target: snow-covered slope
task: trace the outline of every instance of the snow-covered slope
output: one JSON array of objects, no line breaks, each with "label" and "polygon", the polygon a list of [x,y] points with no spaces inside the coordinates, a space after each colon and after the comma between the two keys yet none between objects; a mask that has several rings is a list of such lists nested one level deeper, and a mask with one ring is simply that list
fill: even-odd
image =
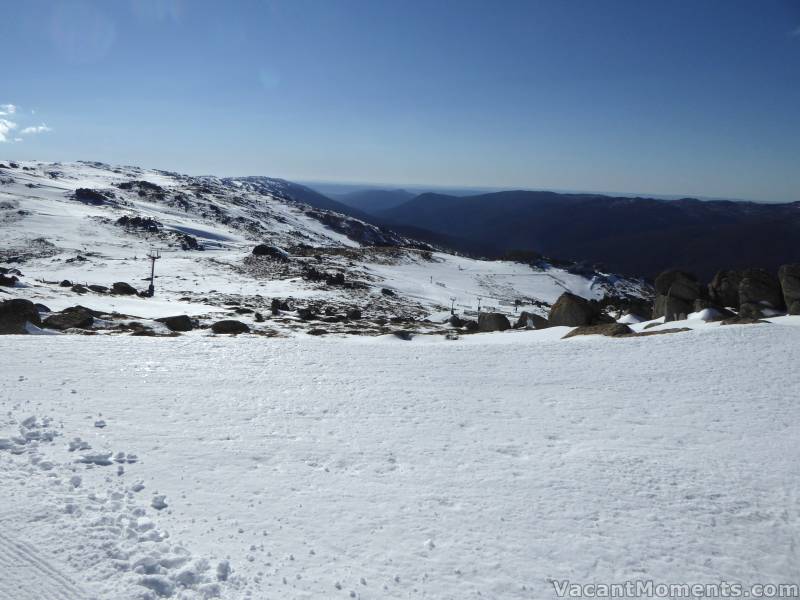
[{"label": "snow-covered slope", "polygon": [[[291,185],[281,180],[262,178],[224,179],[213,177],[192,177],[169,172],[87,163],[7,162],[0,164],[0,265],[18,267],[25,276],[13,294],[34,300],[56,310],[75,304],[142,317],[161,317],[173,314],[218,315],[233,300],[265,313],[271,298],[293,298],[297,304],[316,303],[321,309],[359,308],[367,318],[437,318],[454,303],[461,312],[477,311],[478,304],[512,314],[515,303],[541,314],[564,289],[594,299],[609,293],[646,294],[641,283],[600,275],[579,275],[548,265],[533,267],[519,263],[481,261],[437,251],[415,241],[351,217],[307,205],[290,198]],[[65,279],[74,284],[107,286],[122,280],[141,290],[147,288],[150,265],[146,255],[155,249],[162,254],[156,265],[156,294],[154,298],[122,297],[90,292],[82,296],[56,284]],[[284,249],[292,258],[284,263],[254,257],[250,254],[257,242]],[[338,274],[342,279],[325,282],[325,276]]]},{"label": "snow-covered slope", "polygon": [[171,598],[278,599],[555,599],[554,581],[621,583],[631,581],[749,584],[796,581],[800,520],[798,509],[800,405],[797,401],[800,317],[780,317],[770,324],[735,326],[708,325],[685,333],[626,339],[595,337],[555,340],[566,328],[469,336],[453,341],[422,335],[407,343],[390,337],[264,339],[0,336],[4,384],[0,400],[0,598],[19,600],[115,600]]}]

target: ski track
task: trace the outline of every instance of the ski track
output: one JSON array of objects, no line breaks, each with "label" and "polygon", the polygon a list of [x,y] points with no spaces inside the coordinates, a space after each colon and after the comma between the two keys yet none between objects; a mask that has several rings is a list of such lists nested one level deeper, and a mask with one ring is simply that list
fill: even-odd
[{"label": "ski track", "polygon": [[[43,557],[35,548],[0,531],[0,600],[88,600],[89,596],[85,591],[81,590],[73,580],[62,572],[52,561]],[[5,523],[0,520],[0,527],[6,528]]]}]

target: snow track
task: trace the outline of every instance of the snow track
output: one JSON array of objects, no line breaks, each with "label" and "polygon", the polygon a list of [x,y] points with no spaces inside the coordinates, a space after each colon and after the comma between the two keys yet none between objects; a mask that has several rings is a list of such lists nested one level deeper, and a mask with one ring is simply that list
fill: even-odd
[{"label": "snow track", "polygon": [[[37,549],[0,531],[0,600],[89,600],[90,596],[79,588],[77,584],[50,560],[41,555]],[[6,530],[6,524],[0,519],[0,528]]]}]

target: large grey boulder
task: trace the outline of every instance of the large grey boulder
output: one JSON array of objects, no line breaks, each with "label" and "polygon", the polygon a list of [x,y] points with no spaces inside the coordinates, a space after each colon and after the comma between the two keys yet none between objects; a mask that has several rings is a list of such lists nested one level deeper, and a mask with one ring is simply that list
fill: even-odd
[{"label": "large grey boulder", "polygon": [[716,273],[714,277],[708,286],[709,299],[716,305],[723,307],[739,308],[739,288],[741,280],[741,272],[730,270],[723,270]]},{"label": "large grey boulder", "polygon": [[684,320],[693,310],[693,302],[678,298],[661,295],[657,295],[654,301],[652,317],[657,318],[664,317],[665,322]]},{"label": "large grey boulder", "polygon": [[504,331],[511,328],[511,324],[506,316],[500,313],[492,313],[484,312],[479,314],[478,323],[478,327],[479,331],[483,332]]},{"label": "large grey boulder", "polygon": [[800,264],[788,264],[780,267],[778,274],[785,304],[790,314],[796,315],[800,314]]},{"label": "large grey boulder", "polygon": [[685,300],[690,302],[701,296],[701,288],[695,276],[689,273],[682,271],[673,269],[665,271],[658,275],[654,283],[655,290],[658,295]]},{"label": "large grey boulder", "polygon": [[590,301],[569,292],[564,292],[551,307],[549,314],[548,321],[551,326],[571,326],[575,327],[591,324],[600,317],[600,309],[597,303]]},{"label": "large grey boulder", "polygon": [[739,289],[740,316],[755,319],[765,316],[765,310],[781,310],[784,305],[783,296],[779,280],[771,273],[763,269],[748,269],[743,271]]},{"label": "large grey boulder", "polygon": [[81,306],[73,306],[65,309],[57,313],[53,313],[44,320],[43,325],[46,328],[60,330],[65,330],[75,328],[82,329],[86,329],[91,327],[94,321],[94,317],[93,312],[86,308]]},{"label": "large grey boulder", "polygon": [[41,327],[41,319],[35,305],[31,301],[23,299],[11,299],[0,303],[0,335],[11,334],[27,334],[26,324],[30,323],[38,327]]},{"label": "large grey boulder", "polygon": [[522,328],[529,329],[541,329],[546,328],[550,325],[547,319],[539,315],[525,311],[523,311],[520,315],[514,327],[518,329]]}]

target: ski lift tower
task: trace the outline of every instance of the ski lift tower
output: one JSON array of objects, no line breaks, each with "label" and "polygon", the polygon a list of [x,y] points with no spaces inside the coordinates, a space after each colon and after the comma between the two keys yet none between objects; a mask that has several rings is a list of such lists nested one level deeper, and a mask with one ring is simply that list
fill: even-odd
[{"label": "ski lift tower", "polygon": [[161,256],[158,250],[153,250],[147,254],[147,258],[151,260],[151,268],[150,283],[148,287],[148,297],[152,297],[154,294],[154,277],[155,261],[161,257]]}]

